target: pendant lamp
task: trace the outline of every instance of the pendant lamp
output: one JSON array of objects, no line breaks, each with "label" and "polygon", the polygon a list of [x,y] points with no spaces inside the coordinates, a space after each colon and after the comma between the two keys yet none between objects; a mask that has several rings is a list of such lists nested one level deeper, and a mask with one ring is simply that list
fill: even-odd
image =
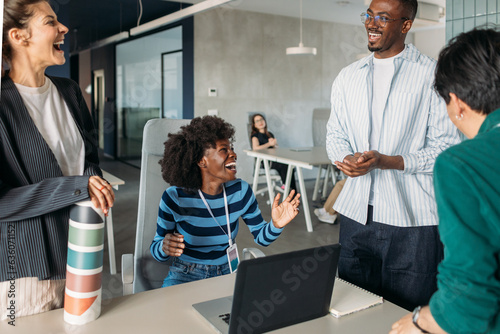
[{"label": "pendant lamp", "polygon": [[289,55],[305,55],[309,54],[312,55],[316,55],[317,53],[317,49],[313,47],[306,47],[303,45],[302,38],[302,0],[300,0],[300,39],[299,46],[297,47],[290,47],[286,49],[286,54]]}]

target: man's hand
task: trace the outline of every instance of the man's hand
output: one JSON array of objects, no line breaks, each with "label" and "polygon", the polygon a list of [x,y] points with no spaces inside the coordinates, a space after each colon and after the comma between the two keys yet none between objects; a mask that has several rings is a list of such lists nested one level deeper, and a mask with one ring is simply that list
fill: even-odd
[{"label": "man's hand", "polygon": [[[367,152],[363,153],[357,152],[353,155],[349,155],[344,158],[343,162],[336,161],[335,163],[338,169],[342,171],[346,176],[352,177],[356,177],[364,175],[374,168],[373,164],[375,163],[375,160],[369,156],[364,156]],[[373,150],[369,152],[374,152]]]},{"label": "man's hand", "polygon": [[342,162],[336,161],[335,164],[346,176],[352,177],[356,177],[365,175],[374,169],[393,169],[404,170],[404,159],[400,156],[390,156],[379,153],[378,151],[373,150],[371,151],[366,151],[362,153],[358,152],[353,155],[346,156]]}]

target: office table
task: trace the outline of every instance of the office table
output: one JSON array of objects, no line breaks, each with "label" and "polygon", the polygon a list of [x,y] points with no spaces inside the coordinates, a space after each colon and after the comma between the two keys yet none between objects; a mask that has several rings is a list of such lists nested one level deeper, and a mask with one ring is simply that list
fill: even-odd
[{"label": "office table", "polygon": [[[108,212],[108,216],[106,217],[106,221],[108,244],[109,255],[110,267],[110,273],[113,275],[117,273],[116,266],[116,260],[114,238],[114,234],[112,212],[112,207]],[[103,178],[108,181],[111,186],[116,190],[118,190],[120,185],[124,185],[125,181],[113,175],[106,171],[102,170]]]},{"label": "office table", "polygon": [[[0,321],[0,333],[33,333],[56,334],[62,333],[75,334],[103,334],[118,333],[123,334],[134,333],[184,333],[209,334],[214,332],[208,323],[192,309],[192,304],[233,294],[235,274],[223,276],[204,280],[115,298],[102,301],[102,313],[98,319],[85,325],[77,326],[66,324],[63,319],[63,309],[56,310],[26,317],[16,318],[15,327],[9,325],[4,321]],[[316,334],[329,333],[355,334],[364,333],[376,334],[381,333],[388,334],[392,324],[409,312],[385,300],[384,303],[368,309],[339,318],[329,315],[299,324],[273,331],[273,333],[282,333],[297,334],[312,333]]]},{"label": "office table", "polygon": [[[315,166],[331,164],[326,152],[326,147],[294,148],[285,148],[277,147],[277,148],[258,150],[244,150],[248,155],[256,158],[253,186],[254,193],[256,189],[259,170],[261,161],[270,162],[268,161],[280,162],[289,166],[286,179],[284,197],[288,195],[290,188],[291,177],[294,168],[296,168],[299,183],[302,205],[306,222],[307,232],[313,232],[310,213],[308,199],[302,171],[302,168],[311,169]],[[266,177],[271,204],[275,196],[271,184],[269,163],[264,163]]]}]

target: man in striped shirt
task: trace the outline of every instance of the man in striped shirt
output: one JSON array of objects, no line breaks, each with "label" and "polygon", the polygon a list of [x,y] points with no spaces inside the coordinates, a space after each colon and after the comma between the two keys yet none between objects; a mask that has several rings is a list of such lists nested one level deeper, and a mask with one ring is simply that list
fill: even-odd
[{"label": "man in striped shirt", "polygon": [[442,258],[443,251],[437,228],[438,221],[434,196],[432,171],[437,154],[460,141],[460,137],[447,115],[445,104],[433,90],[434,60],[422,54],[411,44],[405,46],[405,38],[411,27],[417,11],[417,0],[373,0],[366,12],[360,16],[368,34],[368,47],[373,53],[343,69],[333,83],[331,96],[332,110],[327,127],[327,151],[332,162],[349,177],[333,208],[340,213],[340,242],[342,246],[339,275],[349,281],[378,294],[408,309],[428,302],[436,287],[437,266]]}]

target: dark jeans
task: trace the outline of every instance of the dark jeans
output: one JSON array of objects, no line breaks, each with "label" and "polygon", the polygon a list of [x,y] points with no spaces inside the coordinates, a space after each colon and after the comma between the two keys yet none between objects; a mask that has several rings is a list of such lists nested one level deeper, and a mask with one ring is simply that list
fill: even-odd
[{"label": "dark jeans", "polygon": [[437,267],[443,256],[443,247],[439,237],[437,226],[415,227],[399,227],[373,222],[373,209],[369,205],[367,225],[363,225],[344,216],[340,215],[340,236],[339,240],[342,247],[339,262],[339,276],[352,283],[379,295],[392,302],[404,308],[411,310],[419,305],[427,305],[432,295],[437,289]]}]

